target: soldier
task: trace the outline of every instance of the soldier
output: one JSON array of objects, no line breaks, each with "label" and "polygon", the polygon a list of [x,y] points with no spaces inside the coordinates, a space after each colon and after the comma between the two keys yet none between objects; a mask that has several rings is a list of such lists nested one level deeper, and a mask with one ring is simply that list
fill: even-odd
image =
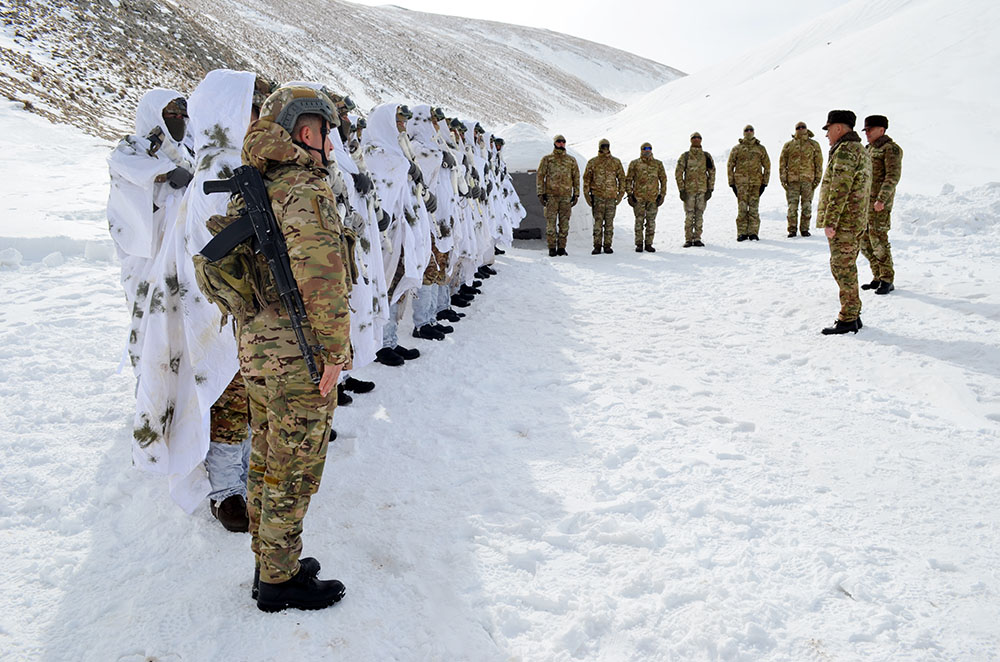
[{"label": "soldier", "polygon": [[738,215],[736,221],[738,236],[736,241],[759,240],[759,199],[769,182],[770,168],[770,161],[765,148],[754,136],[754,127],[748,124],[744,129],[744,136],[730,153],[727,168],[729,185],[738,199]]},{"label": "soldier", "polygon": [[860,316],[861,306],[858,287],[856,262],[861,238],[866,233],[868,222],[868,206],[872,173],[871,158],[861,144],[860,138],[854,130],[856,115],[850,110],[831,110],[824,128],[831,146],[821,187],[817,213],[817,228],[823,228],[829,242],[831,271],[840,289],[841,310],[835,324],[822,330],[823,335],[855,333],[863,326]]},{"label": "soldier", "polygon": [[902,149],[885,133],[888,127],[887,117],[873,114],[865,119],[864,130],[868,142],[867,149],[872,161],[872,180],[868,232],[862,237],[860,251],[869,260],[873,275],[873,282],[862,285],[860,289],[875,289],[877,295],[885,295],[894,290],[894,272],[888,233],[890,229],[890,217],[895,193],[901,174]]},{"label": "soldier", "polygon": [[539,200],[543,206],[546,220],[546,233],[550,256],[567,255],[565,248],[568,234],[571,209],[577,203],[580,191],[580,174],[576,159],[566,153],[566,139],[561,135],[555,135],[553,152],[542,158],[537,170],[536,189]]},{"label": "soldier", "polygon": [[675,178],[680,198],[684,202],[685,216],[685,242],[683,247],[704,247],[701,240],[703,225],[703,215],[707,202],[711,197],[714,190],[716,170],[712,156],[701,148],[702,138],[699,132],[695,132],[690,136],[691,148],[679,157],[675,170]]},{"label": "soldier", "polygon": [[663,203],[666,191],[667,179],[662,162],[652,157],[652,145],[647,142],[641,145],[639,158],[632,161],[629,166],[625,186],[629,204],[633,207],[635,215],[634,233],[636,252],[656,252],[652,244],[655,232],[655,220],[659,206]]},{"label": "soldier", "polygon": [[262,171],[277,221],[287,244],[292,269],[306,309],[309,343],[320,348],[315,357],[323,372],[319,385],[312,383],[289,319],[276,295],[269,270],[257,276],[272,283],[262,288],[259,312],[244,322],[239,329],[240,362],[250,401],[252,444],[248,481],[250,529],[257,568],[257,606],[263,611],[277,611],[285,608],[322,609],[342,599],[345,589],[339,580],[317,580],[319,565],[315,559],[299,559],[303,518],[322,478],[339,373],[351,367],[350,323],[345,248],[335,198],[327,183],[331,131],[340,121],[325,95],[306,87],[282,87],[267,98],[261,110],[261,118],[250,126],[243,143],[243,161]]},{"label": "soldier", "polygon": [[[814,135],[804,122],[798,122],[791,140],[785,143],[779,158],[779,179],[786,192],[786,199],[788,204],[787,217],[788,238],[796,237],[798,227],[803,237],[811,236],[809,230],[812,212],[811,206],[813,194],[822,177],[823,162],[822,151],[817,141],[811,139]],[[801,201],[801,219],[799,219],[799,209]]]},{"label": "soldier", "polygon": [[594,247],[592,253],[596,255],[603,251],[608,254],[612,254],[613,225],[616,208],[624,196],[625,173],[621,162],[618,158],[611,156],[610,143],[606,138],[599,141],[599,154],[587,162],[583,177],[583,191],[585,200],[591,208],[594,221],[593,234]]}]

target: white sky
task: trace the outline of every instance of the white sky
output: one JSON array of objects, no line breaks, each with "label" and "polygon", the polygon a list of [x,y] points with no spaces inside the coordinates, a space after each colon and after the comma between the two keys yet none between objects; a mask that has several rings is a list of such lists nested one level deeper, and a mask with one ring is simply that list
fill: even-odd
[{"label": "white sky", "polygon": [[779,36],[791,28],[815,18],[850,0],[707,0],[682,2],[675,0],[656,2],[645,0],[576,0],[572,2],[537,0],[503,0],[489,3],[466,0],[351,0],[363,4],[376,6],[390,4],[413,10],[490,20],[549,29],[616,47],[691,73]]}]

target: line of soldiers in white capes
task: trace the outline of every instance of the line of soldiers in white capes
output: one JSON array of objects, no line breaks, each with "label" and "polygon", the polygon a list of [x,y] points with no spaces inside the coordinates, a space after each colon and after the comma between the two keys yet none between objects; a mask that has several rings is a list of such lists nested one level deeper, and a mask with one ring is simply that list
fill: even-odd
[{"label": "line of soldiers in white capes", "polygon": [[[208,495],[214,515],[230,530],[246,530],[247,421],[245,396],[238,393],[240,375],[233,329],[220,318],[220,311],[198,292],[192,259],[212,237],[205,223],[213,214],[226,214],[227,196],[204,194],[203,182],[228,177],[240,165],[244,134],[276,84],[248,71],[212,70],[188,97],[174,90],[156,88],[144,94],[138,106],[134,134],[124,137],[108,158],[112,178],[107,218],[122,266],[121,280],[132,316],[124,362],[130,362],[137,380],[133,462],[142,469],[168,475],[172,498],[189,513]],[[414,337],[440,340],[464,314],[452,307],[467,307],[484,279],[497,272],[490,266],[525,215],[502,157],[503,141],[472,120],[461,120],[429,105],[380,104],[362,118],[349,98],[313,84],[297,83],[322,91],[336,107],[342,123],[329,136],[334,146],[328,176],[345,229],[354,239],[354,258],[359,274],[350,296],[353,367],[355,371],[374,361],[395,367],[419,356],[419,351],[398,345],[397,324],[407,298],[413,299]],[[342,405],[349,399],[344,391],[367,392],[375,385],[345,374],[338,388]]]}]

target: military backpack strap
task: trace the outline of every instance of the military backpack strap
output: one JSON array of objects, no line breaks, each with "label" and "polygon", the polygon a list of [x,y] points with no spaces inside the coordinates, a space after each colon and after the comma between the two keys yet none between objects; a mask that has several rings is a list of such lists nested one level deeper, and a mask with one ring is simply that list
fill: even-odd
[{"label": "military backpack strap", "polygon": [[715,170],[714,161],[709,153],[705,152],[706,162],[706,170]]}]

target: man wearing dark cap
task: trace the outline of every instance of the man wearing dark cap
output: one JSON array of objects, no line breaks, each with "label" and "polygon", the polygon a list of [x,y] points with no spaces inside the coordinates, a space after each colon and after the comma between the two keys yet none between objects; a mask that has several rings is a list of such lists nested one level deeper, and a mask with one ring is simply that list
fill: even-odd
[{"label": "man wearing dark cap", "polygon": [[841,310],[835,324],[822,330],[823,335],[855,333],[863,326],[860,317],[861,305],[857,277],[857,257],[862,236],[866,233],[868,224],[868,211],[872,174],[871,160],[854,129],[857,116],[850,110],[831,110],[824,126],[830,146],[826,170],[822,182],[817,212],[817,228],[823,228],[829,242],[831,271],[839,287]]},{"label": "man wearing dark cap", "polygon": [[[812,214],[812,200],[814,192],[822,177],[823,165],[822,151],[817,141],[813,140],[813,133],[804,122],[798,122],[791,140],[785,143],[779,158],[779,179],[786,192],[788,238],[795,237],[799,229],[803,237],[808,237]],[[801,218],[798,217],[801,202]]]},{"label": "man wearing dark cap", "polygon": [[894,290],[894,271],[888,234],[890,227],[890,218],[895,191],[901,175],[902,150],[886,133],[888,121],[884,115],[872,115],[865,118],[864,129],[868,143],[867,149],[872,161],[872,184],[870,198],[868,231],[861,239],[860,251],[869,260],[874,280],[860,287],[865,290],[874,289],[876,294],[885,295]]},{"label": "man wearing dark cap", "polygon": [[754,135],[754,127],[748,124],[744,129],[744,136],[732,150],[727,163],[728,182],[738,200],[737,241],[758,240],[760,222],[759,211],[759,199],[769,182],[770,170],[770,160],[765,148]]}]

